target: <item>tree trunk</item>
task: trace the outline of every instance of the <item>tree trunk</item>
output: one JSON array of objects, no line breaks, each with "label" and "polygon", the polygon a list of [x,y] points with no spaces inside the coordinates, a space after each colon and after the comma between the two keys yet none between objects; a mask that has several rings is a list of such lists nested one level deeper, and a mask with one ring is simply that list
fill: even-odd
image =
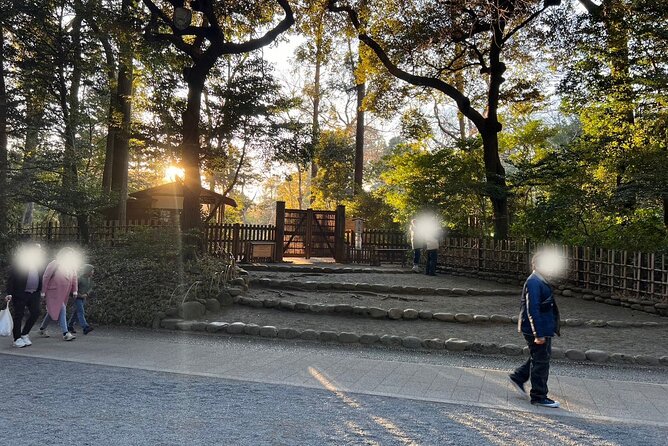
[{"label": "tree trunk", "polygon": [[509,218],[507,188],[505,177],[505,170],[501,163],[498,152],[498,132],[494,129],[483,129],[481,135],[483,142],[485,172],[486,170],[487,193],[493,206],[494,222],[494,237],[498,239],[504,239],[508,237],[509,231]]},{"label": "tree trunk", "polygon": [[[82,17],[78,13],[72,23],[72,44],[74,57],[72,61],[70,86],[68,90],[65,84],[66,60],[61,61],[61,104],[65,121],[64,132],[64,152],[62,186],[63,196],[68,197],[69,214],[61,215],[63,222],[73,222],[71,216],[81,214],[82,210],[78,199],[79,187],[78,174],[78,154],[76,138],[79,118],[79,96],[82,76],[81,65],[81,37]],[[64,53],[61,57],[65,58]]]},{"label": "tree trunk", "polygon": [[[5,78],[4,63],[5,61],[4,48],[5,41],[4,36],[4,29],[0,26],[0,237],[8,233],[8,207],[9,203],[8,194],[9,190],[8,179],[8,144],[7,127],[8,105]],[[4,253],[4,243],[0,245],[0,253]]]},{"label": "tree trunk", "polygon": [[[45,105],[38,93],[34,93],[26,97],[26,131],[23,163],[24,167],[30,169],[30,163],[34,154],[38,148],[40,137],[40,126],[44,117]],[[31,225],[33,221],[34,203],[29,202],[25,204],[22,223],[25,227]],[[33,178],[35,176],[31,173],[29,177]]]},{"label": "tree trunk", "polygon": [[[319,118],[321,94],[321,90],[320,85],[321,81],[322,49],[322,38],[320,33],[316,39],[316,54],[314,80],[313,99],[312,130],[312,145],[314,149],[319,139],[320,128],[319,127]],[[315,161],[315,153],[313,153],[311,164],[311,179],[314,179],[317,175],[318,167]],[[312,204],[314,200],[314,194],[311,194],[310,200]]]},{"label": "tree trunk", "polygon": [[183,137],[182,148],[182,160],[185,174],[183,191],[184,197],[182,214],[183,230],[199,229],[201,225],[201,214],[200,195],[201,191],[200,162],[200,143],[199,139],[200,133],[199,125],[202,94],[207,71],[196,65],[192,67],[187,79],[188,89],[187,106],[183,115],[182,130]]},{"label": "tree trunk", "polygon": [[366,93],[366,82],[361,82],[356,85],[357,99],[357,115],[356,124],[355,147],[354,187],[354,193],[356,194],[362,191],[363,181],[364,159],[365,122],[365,113],[363,109],[363,103]]},{"label": "tree trunk", "polygon": [[[127,219],[128,176],[129,158],[129,146],[132,104],[133,58],[133,50],[131,40],[127,37],[122,39],[120,47],[116,103],[120,117],[120,123],[115,132],[113,146],[111,190],[118,194],[117,220],[124,223]],[[133,0],[124,0],[122,4],[122,14],[125,22]]]}]

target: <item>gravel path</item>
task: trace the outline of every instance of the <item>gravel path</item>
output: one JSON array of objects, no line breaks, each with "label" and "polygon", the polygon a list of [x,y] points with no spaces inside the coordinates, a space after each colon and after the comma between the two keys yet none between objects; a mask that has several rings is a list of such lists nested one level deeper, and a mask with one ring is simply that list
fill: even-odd
[{"label": "gravel path", "polygon": [[1,356],[0,386],[4,389],[2,411],[0,415],[0,436],[5,444],[40,445],[44,444],[121,445],[153,444],[170,445],[208,445],[212,444],[253,445],[501,445],[529,444],[654,445],[665,444],[668,429],[648,426],[635,426],[568,418],[559,418],[489,409],[360,395],[336,395],[330,391],[230,381],[218,379],[27,358]]},{"label": "gravel path", "polygon": [[[411,321],[378,320],[358,317],[299,313],[270,309],[233,306],[214,319],[229,322],[241,322],[301,329],[328,330],[339,332],[386,334],[402,336],[417,336],[423,338],[459,338],[475,342],[493,342],[499,344],[511,343],[524,345],[524,341],[518,334],[514,325],[508,324],[466,324],[419,320]],[[664,328],[630,328],[626,329],[579,327],[564,327],[561,337],[555,339],[553,346],[565,349],[573,348],[582,350],[591,349],[599,349],[617,353],[625,353],[631,355],[645,354],[657,356],[668,355],[668,331]],[[644,339],[651,336],[653,342],[638,342],[638,339]]]}]

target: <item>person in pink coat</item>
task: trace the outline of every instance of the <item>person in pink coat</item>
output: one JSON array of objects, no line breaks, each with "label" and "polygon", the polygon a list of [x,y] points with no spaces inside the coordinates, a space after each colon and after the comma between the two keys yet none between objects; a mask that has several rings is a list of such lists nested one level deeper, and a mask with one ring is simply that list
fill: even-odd
[{"label": "person in pink coat", "polygon": [[44,273],[43,278],[42,295],[45,299],[47,311],[46,315],[40,326],[39,332],[42,337],[49,337],[46,329],[51,321],[58,321],[65,341],[75,340],[75,336],[68,331],[66,313],[66,304],[71,293],[76,298],[78,294],[78,279],[77,275],[78,263],[76,253],[72,248],[63,248],[58,253],[55,260],[49,263]]}]

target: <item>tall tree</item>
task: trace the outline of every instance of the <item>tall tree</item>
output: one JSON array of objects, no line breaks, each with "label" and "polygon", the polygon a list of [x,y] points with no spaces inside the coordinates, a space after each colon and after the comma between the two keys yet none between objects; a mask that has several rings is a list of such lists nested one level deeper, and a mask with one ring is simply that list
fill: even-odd
[{"label": "tall tree", "polygon": [[[200,169],[200,115],[202,103],[202,95],[208,75],[222,55],[247,53],[263,47],[271,43],[294,23],[293,11],[287,0],[275,0],[286,16],[260,37],[250,38],[244,42],[233,42],[231,36],[248,36],[269,23],[273,22],[274,3],[268,1],[218,2],[211,0],[202,0],[192,3],[181,0],[160,1],[142,0],[152,14],[146,29],[149,38],[170,44],[189,57],[191,65],[183,72],[188,89],[186,109],[182,118],[182,157],[185,174],[184,182],[183,229],[199,228],[201,224],[200,195],[201,182]],[[187,19],[177,25],[174,18],[175,13],[179,17]],[[189,20],[193,11],[196,16],[196,25]]]},{"label": "tall tree", "polygon": [[[488,195],[494,210],[495,238],[508,237],[509,224],[508,191],[504,167],[499,156],[498,134],[502,129],[499,114],[502,86],[507,68],[502,56],[512,43],[512,38],[529,27],[548,7],[560,4],[560,0],[455,0],[439,2],[384,0],[365,0],[367,12],[358,10],[358,4],[334,0],[330,0],[328,7],[331,11],[345,13],[357,31],[359,39],[373,51],[391,75],[413,85],[440,91],[455,101],[460,112],[476,126],[482,139]],[[485,100],[480,102],[484,112],[478,111],[470,98],[447,77],[466,68],[470,74],[474,66],[482,77],[478,82],[486,91]],[[458,65],[457,60],[466,60]],[[463,46],[464,50],[457,52]]]}]

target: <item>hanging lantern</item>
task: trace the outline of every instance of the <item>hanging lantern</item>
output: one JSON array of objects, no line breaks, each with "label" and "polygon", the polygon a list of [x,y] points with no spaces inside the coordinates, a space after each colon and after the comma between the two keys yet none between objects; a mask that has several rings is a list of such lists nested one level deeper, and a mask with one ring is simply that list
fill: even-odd
[{"label": "hanging lantern", "polygon": [[192,15],[192,11],[189,9],[181,7],[176,7],[174,10],[173,19],[175,27],[179,30],[184,30],[191,25]]}]

